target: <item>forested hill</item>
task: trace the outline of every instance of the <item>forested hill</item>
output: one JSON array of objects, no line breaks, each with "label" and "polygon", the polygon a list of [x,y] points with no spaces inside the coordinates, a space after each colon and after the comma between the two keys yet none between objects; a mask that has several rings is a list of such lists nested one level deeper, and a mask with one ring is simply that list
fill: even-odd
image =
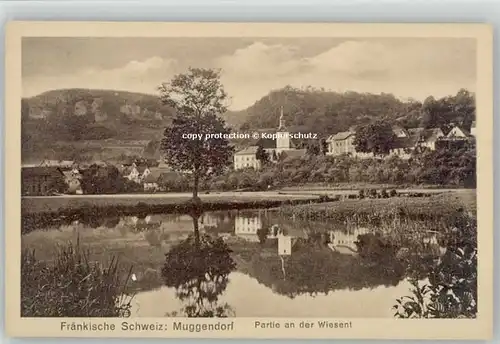
[{"label": "forested hill", "polygon": [[326,135],[347,130],[351,127],[368,123],[374,120],[385,119],[396,124],[409,128],[423,125],[427,127],[438,126],[451,122],[471,122],[475,117],[474,95],[466,90],[457,90],[457,94],[445,98],[437,99],[430,97],[423,102],[412,100],[401,100],[390,94],[374,94],[350,92],[340,93],[311,89],[300,90],[289,87],[273,91],[245,110],[230,114],[236,118],[233,123],[237,123],[244,129],[274,128],[278,125],[279,119],[280,107],[283,106],[287,126],[320,133]]},{"label": "forested hill", "polygon": [[[144,145],[148,154],[155,156],[153,145],[146,145],[151,141],[157,142],[174,114],[172,109],[162,104],[158,96],[138,93],[109,90],[81,89],[64,89],[46,92],[34,97],[22,99],[22,143],[23,161],[45,158],[66,159],[83,157],[103,159],[128,153],[121,143],[112,142],[103,150],[99,142],[114,140],[125,142],[135,141],[134,145]],[[313,132],[328,135],[347,130],[351,127],[367,123],[376,119],[386,119],[407,127],[416,127],[422,125],[429,127],[438,126],[451,122],[470,123],[475,117],[474,95],[462,89],[455,95],[440,99],[429,98],[422,103],[415,101],[402,101],[389,94],[369,94],[350,92],[340,93],[311,89],[300,90],[286,87],[270,93],[245,110],[239,111],[229,111],[222,116],[233,128],[245,130],[252,129],[276,128],[279,122],[280,106],[283,106],[287,126],[303,132]],[[134,148],[136,155],[141,149]],[[91,140],[94,146],[88,145]]]}]

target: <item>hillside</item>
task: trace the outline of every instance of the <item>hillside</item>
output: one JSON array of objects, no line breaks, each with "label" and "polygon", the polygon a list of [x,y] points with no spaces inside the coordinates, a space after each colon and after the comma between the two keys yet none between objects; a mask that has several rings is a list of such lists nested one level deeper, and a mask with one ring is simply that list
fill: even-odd
[{"label": "hillside", "polygon": [[[121,160],[125,155],[145,155],[149,157],[159,157],[158,148],[163,129],[170,121],[174,113],[172,109],[162,104],[157,96],[124,91],[84,89],[63,89],[46,92],[34,97],[22,99],[22,159],[25,164],[43,159]],[[230,126],[240,131],[276,128],[279,121],[280,107],[283,106],[287,127],[294,131],[318,133],[323,137],[378,119],[385,119],[408,128],[420,126],[437,126],[453,121],[457,122],[472,121],[475,116],[474,95],[462,89],[456,95],[436,100],[430,96],[424,103],[399,100],[391,94],[371,94],[351,92],[339,93],[309,88],[302,90],[286,87],[271,92],[248,108],[240,111],[229,111],[222,116]]]},{"label": "hillside", "polygon": [[[57,158],[72,158],[72,155],[83,155],[87,154],[94,156],[104,150],[113,151],[111,155],[128,154],[135,154],[139,151],[153,138],[161,138],[162,131],[173,115],[173,110],[162,104],[157,96],[137,93],[108,90],[69,89],[63,89],[46,92],[34,97],[22,99],[22,143],[23,161],[37,160],[44,157]],[[104,154],[99,158],[109,158],[109,154]],[[127,141],[127,144],[121,144],[116,140]]]},{"label": "hillside", "polygon": [[287,126],[296,130],[318,133],[322,136],[326,136],[377,120],[384,119],[407,128],[422,126],[442,125],[446,122],[453,122],[473,121],[475,114],[474,95],[465,90],[459,90],[456,95],[438,99],[430,97],[422,103],[414,100],[403,101],[390,94],[374,94],[351,92],[340,93],[310,88],[300,89],[286,87],[279,90],[274,90],[245,110],[231,115],[237,117],[242,129],[249,129],[272,128],[277,126],[279,121],[280,107],[283,106],[284,113]]}]

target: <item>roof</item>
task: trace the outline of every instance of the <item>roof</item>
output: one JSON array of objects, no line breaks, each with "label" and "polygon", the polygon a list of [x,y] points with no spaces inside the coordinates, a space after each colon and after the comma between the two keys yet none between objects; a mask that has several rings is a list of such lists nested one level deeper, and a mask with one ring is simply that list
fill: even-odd
[{"label": "roof", "polygon": [[293,149],[291,150],[286,150],[282,152],[288,157],[301,157],[307,154],[307,149]]},{"label": "roof", "polygon": [[399,125],[394,125],[392,128],[393,132],[397,135],[399,134],[397,133],[402,133],[403,135],[408,136],[409,134],[407,130],[401,126]]},{"label": "roof", "polygon": [[411,128],[407,129],[407,130],[410,135],[417,134],[418,134],[425,130],[425,128],[421,127],[417,127],[419,128]]},{"label": "roof", "polygon": [[235,153],[235,155],[255,155],[257,151],[258,147],[256,146],[252,146],[248,147]]},{"label": "roof", "polygon": [[454,126],[449,132],[446,136],[451,137],[452,137],[451,133],[452,133],[454,129],[456,129],[460,130],[463,134],[463,135],[467,137],[467,136],[471,136],[470,135],[469,131],[460,126]]},{"label": "roof", "polygon": [[136,168],[139,173],[142,174],[147,168],[148,170],[148,166],[144,165],[140,165],[142,166],[137,166]]},{"label": "roof", "polygon": [[63,173],[60,168],[56,167],[44,167],[39,166],[35,167],[23,167],[21,171],[22,178],[27,178],[35,176],[43,176],[62,177]]},{"label": "roof", "polygon": [[421,139],[422,139],[428,142],[431,141],[436,141],[439,137],[444,136],[444,134],[440,128],[432,128],[428,129],[425,129],[420,135]]},{"label": "roof", "polygon": [[330,136],[328,139],[328,141],[337,141],[344,140],[351,136],[355,134],[354,132],[350,131],[346,131],[344,132],[340,132]]},{"label": "roof", "polygon": [[151,173],[143,180],[147,183],[154,183],[158,181],[159,177],[163,174],[171,173],[173,172],[171,169],[167,168],[151,168],[150,171]]},{"label": "roof", "polygon": [[413,135],[409,137],[399,137],[395,138],[393,146],[393,149],[406,148],[410,148],[415,147],[415,146],[419,140],[419,136],[417,135]]}]

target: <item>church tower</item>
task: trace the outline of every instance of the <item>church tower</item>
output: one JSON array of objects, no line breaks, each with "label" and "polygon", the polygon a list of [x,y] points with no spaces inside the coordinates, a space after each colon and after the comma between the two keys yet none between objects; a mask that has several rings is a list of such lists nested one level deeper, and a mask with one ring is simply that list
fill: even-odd
[{"label": "church tower", "polygon": [[290,148],[290,140],[288,131],[286,129],[284,119],[283,106],[280,107],[280,112],[279,127],[277,132],[276,147],[276,152],[279,153],[283,151],[291,149]]}]

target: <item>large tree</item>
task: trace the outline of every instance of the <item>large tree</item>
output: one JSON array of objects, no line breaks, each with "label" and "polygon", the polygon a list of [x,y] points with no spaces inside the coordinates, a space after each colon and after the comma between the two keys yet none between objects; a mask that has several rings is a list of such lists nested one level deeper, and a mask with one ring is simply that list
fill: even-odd
[{"label": "large tree", "polygon": [[378,121],[359,127],[356,132],[354,143],[357,152],[372,153],[375,155],[383,155],[388,154],[390,150],[394,147],[395,135],[393,132],[391,124],[385,121]]},{"label": "large tree", "polygon": [[165,129],[163,138],[161,142],[161,148],[169,165],[178,171],[191,172],[193,180],[193,200],[198,200],[198,193],[200,180],[222,172],[226,166],[230,164],[233,149],[224,135],[229,134],[230,130],[221,116],[227,110],[226,103],[227,95],[220,80],[220,71],[211,69],[189,68],[186,73],[177,75],[168,83],[164,83],[159,87],[162,102],[175,110],[175,115],[170,125]]}]

